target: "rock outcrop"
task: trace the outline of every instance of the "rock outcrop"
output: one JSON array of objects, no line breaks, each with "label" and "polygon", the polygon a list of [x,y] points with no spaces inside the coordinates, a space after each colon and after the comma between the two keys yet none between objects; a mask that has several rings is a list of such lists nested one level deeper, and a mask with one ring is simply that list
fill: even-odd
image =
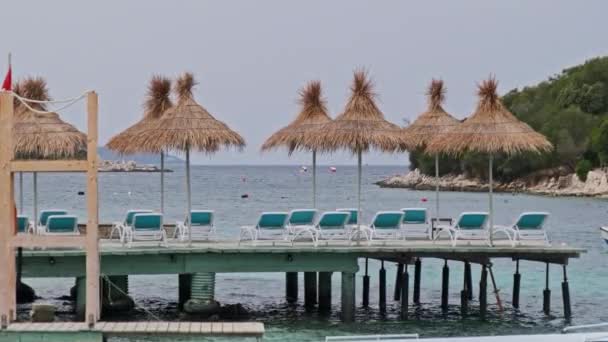
[{"label": "rock outcrop", "polygon": [[[160,168],[154,165],[145,165],[147,164],[139,165],[132,161],[120,161],[102,160],[99,163],[98,171],[103,172],[160,172]],[[165,168],[164,172],[171,172],[173,171]]]},{"label": "rock outcrop", "polygon": [[[576,174],[570,172],[564,168],[557,168],[548,170],[542,170],[510,182],[495,182],[494,187],[495,192],[519,192],[555,196],[577,196],[608,197],[608,169],[594,169],[588,173],[586,181],[581,181]],[[375,183],[381,187],[406,188],[418,190],[434,190],[436,182],[434,177],[422,174],[416,169],[404,175],[395,175]],[[439,178],[439,187],[441,191],[462,191],[483,192],[488,191],[488,185],[486,180],[474,178],[468,178],[463,175],[445,175]]]}]

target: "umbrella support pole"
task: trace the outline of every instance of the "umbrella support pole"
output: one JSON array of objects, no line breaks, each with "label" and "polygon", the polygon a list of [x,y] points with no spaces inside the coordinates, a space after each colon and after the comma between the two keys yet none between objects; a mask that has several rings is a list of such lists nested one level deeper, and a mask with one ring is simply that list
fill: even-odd
[{"label": "umbrella support pole", "polygon": [[187,211],[186,216],[187,220],[188,238],[188,246],[191,247],[192,245],[192,239],[191,220],[189,219],[191,214],[191,195],[190,172],[190,148],[191,147],[187,146],[186,153],[186,176],[187,198]]},{"label": "umbrella support pole", "polygon": [[23,186],[23,172],[19,172],[19,213],[23,215],[24,207]]},{"label": "umbrella support pole", "polygon": [[160,187],[161,192],[160,205],[161,213],[165,214],[164,213],[164,153],[165,152],[161,151],[160,156]]},{"label": "umbrella support pole", "polygon": [[435,153],[435,201],[436,211],[435,216],[437,220],[439,220],[440,216],[439,197],[439,155]]},{"label": "umbrella support pole", "polygon": [[362,221],[361,204],[361,189],[362,179],[361,181],[362,173],[362,152],[363,151],[359,150],[357,151],[358,155],[358,205],[357,209],[358,209],[357,215],[358,214],[357,220],[358,226],[360,221]]},{"label": "umbrella support pole", "polygon": [[313,166],[312,173],[312,177],[313,197],[312,201],[313,205],[314,210],[315,209],[317,208],[316,201],[316,187],[317,189],[316,180],[316,173],[317,169],[316,164],[316,150],[313,150],[312,155],[312,162]]},{"label": "umbrella support pole", "polygon": [[37,172],[33,172],[33,207],[34,229],[37,229],[38,221],[38,202],[37,193],[38,195],[37,186]]},{"label": "umbrella support pole", "polygon": [[491,246],[493,246],[493,234],[494,224],[493,226],[494,221],[493,198],[493,156],[491,153],[489,156],[489,241]]}]

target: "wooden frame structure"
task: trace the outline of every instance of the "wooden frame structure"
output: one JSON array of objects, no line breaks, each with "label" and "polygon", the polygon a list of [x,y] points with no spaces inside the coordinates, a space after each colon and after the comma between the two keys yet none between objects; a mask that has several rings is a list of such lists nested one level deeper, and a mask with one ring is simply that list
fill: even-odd
[{"label": "wooden frame structure", "polygon": [[[98,237],[98,180],[97,176],[98,114],[98,95],[92,91],[86,95],[87,125],[87,160],[14,160],[14,151],[12,142],[14,109],[13,96],[10,92],[0,92],[0,190],[0,249],[0,264],[5,268],[0,274],[0,324],[3,329],[16,319],[16,271],[15,248],[20,247],[30,248],[35,247],[47,248],[60,247],[71,247],[84,249],[86,253],[86,310],[85,319],[90,327],[100,318],[100,293],[99,289],[100,265]],[[16,235],[15,223],[13,218],[14,202],[14,172],[87,172],[87,188],[87,227],[85,236],[48,236]]]}]

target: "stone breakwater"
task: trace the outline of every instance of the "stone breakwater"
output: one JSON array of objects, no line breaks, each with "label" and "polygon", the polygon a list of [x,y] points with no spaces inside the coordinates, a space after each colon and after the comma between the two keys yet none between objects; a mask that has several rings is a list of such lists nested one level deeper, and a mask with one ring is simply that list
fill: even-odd
[{"label": "stone breakwater", "polygon": [[[493,189],[497,192],[517,192],[553,196],[579,196],[608,198],[608,169],[594,169],[588,173],[586,181],[580,180],[577,175],[564,168],[557,168],[548,170],[542,170],[510,182],[501,182],[495,181]],[[435,178],[421,173],[418,168],[403,175],[394,175],[375,183],[381,187],[394,188],[405,188],[419,190],[435,190]],[[441,191],[487,192],[488,188],[487,180],[450,174],[440,177],[439,186]]]},{"label": "stone breakwater", "polygon": [[[146,165],[148,164],[139,165],[133,161],[116,161],[104,160],[99,162],[98,172],[160,172],[160,168],[154,165]],[[164,172],[173,172],[165,167]]]}]

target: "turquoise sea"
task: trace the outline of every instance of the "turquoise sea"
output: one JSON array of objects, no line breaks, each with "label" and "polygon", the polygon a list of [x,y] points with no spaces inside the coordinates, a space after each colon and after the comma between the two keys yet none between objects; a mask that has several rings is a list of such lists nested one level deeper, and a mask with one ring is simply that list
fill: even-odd
[{"label": "turquoise sea", "polygon": [[[475,316],[477,302],[473,301],[470,316],[462,318],[459,309],[459,292],[462,286],[463,264],[450,262],[450,310],[445,316],[440,309],[440,276],[442,260],[424,259],[422,272],[421,307],[411,307],[411,319],[405,322],[399,320],[399,304],[391,300],[394,282],[395,265],[387,262],[388,304],[386,313],[380,313],[377,303],[379,262],[370,262],[371,286],[370,308],[366,309],[358,306],[355,324],[344,324],[339,321],[340,274],[333,274],[333,309],[331,315],[322,315],[315,311],[307,312],[303,306],[302,284],[297,305],[287,304],[284,299],[284,273],[217,274],[216,299],[225,304],[241,303],[252,312],[252,319],[264,322],[267,330],[266,341],[322,341],[326,335],[394,333],[419,333],[421,337],[541,333],[558,331],[567,324],[563,317],[561,298],[561,267],[551,266],[552,316],[542,314],[542,291],[544,287],[545,265],[531,262],[521,264],[522,282],[521,307],[519,311],[513,310],[510,303],[514,263],[509,260],[497,260],[493,266],[501,297],[506,303],[504,312],[498,311],[494,297],[489,293],[490,314],[486,321],[481,321]],[[598,226],[608,223],[608,204],[605,200],[586,198],[561,198],[508,194],[495,194],[496,223],[503,224],[511,223],[521,211],[539,210],[551,212],[550,233],[552,241],[585,248],[589,251],[568,266],[573,312],[572,325],[608,321],[608,293],[604,289],[608,281],[608,249],[599,237]],[[193,207],[215,209],[218,228],[224,236],[236,236],[240,225],[253,223],[261,211],[286,210],[311,206],[311,172],[301,172],[299,166],[193,166],[192,171]],[[121,221],[128,208],[160,208],[159,173],[105,173],[100,175],[100,222]],[[177,276],[136,276],[130,278],[130,292],[138,308],[119,319],[152,320],[148,312],[167,320],[189,319],[177,312]],[[398,189],[381,189],[372,183],[384,177],[405,171],[406,166],[363,166],[363,221],[369,221],[375,211],[417,206],[435,207],[433,192]],[[39,179],[39,208],[64,208],[84,219],[85,201],[78,191],[85,191],[85,177],[80,174],[40,174]],[[337,166],[337,172],[331,173],[327,166],[321,166],[318,175],[318,207],[322,210],[356,206],[356,166]],[[60,320],[72,319],[72,303],[60,297],[67,295],[75,280],[31,278],[24,281],[34,288],[43,301],[56,303],[60,310]],[[166,221],[181,220],[185,214],[184,170],[181,165],[170,165],[174,172],[166,175]],[[442,216],[456,216],[463,211],[488,210],[487,193],[441,193]],[[31,175],[24,175],[24,213],[32,217]],[[357,302],[361,302],[362,267],[357,276]],[[474,287],[477,293],[478,266],[473,266]],[[21,315],[25,315],[29,306],[20,306]]]}]

